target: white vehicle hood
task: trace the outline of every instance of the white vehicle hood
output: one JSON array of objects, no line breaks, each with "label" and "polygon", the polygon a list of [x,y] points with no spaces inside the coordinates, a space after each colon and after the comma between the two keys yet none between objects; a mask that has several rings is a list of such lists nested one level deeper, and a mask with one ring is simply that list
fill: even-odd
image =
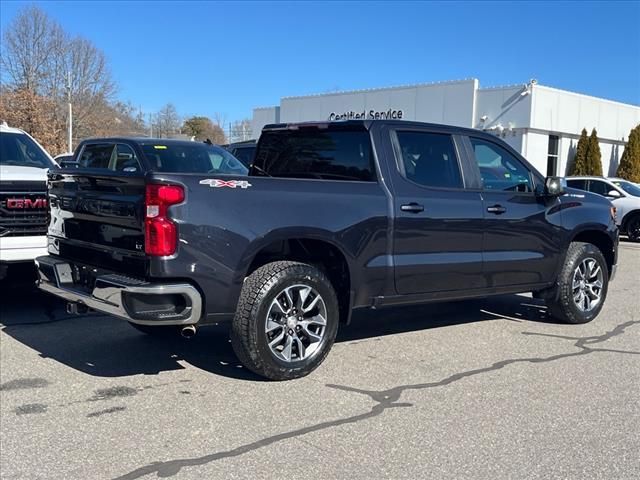
[{"label": "white vehicle hood", "polygon": [[5,165],[0,165],[0,181],[39,181],[46,182],[47,178],[47,168],[42,168],[21,166]]}]

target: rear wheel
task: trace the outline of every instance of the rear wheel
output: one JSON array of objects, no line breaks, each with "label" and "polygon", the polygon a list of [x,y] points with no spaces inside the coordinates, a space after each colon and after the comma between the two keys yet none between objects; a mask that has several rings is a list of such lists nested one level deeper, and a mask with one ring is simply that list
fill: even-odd
[{"label": "rear wheel", "polygon": [[606,262],[601,252],[595,245],[581,242],[572,242],[569,247],[563,267],[558,278],[556,287],[551,293],[547,302],[551,316],[568,323],[577,324],[590,322],[597,316],[602,308],[607,295],[608,283],[608,271]]},{"label": "rear wheel", "polygon": [[632,218],[627,222],[626,229],[628,237],[631,241],[640,242],[640,215],[636,215],[636,216]]},{"label": "rear wheel", "polygon": [[339,313],[337,297],[331,283],[321,271],[311,265],[288,261],[277,261],[259,268],[245,280],[231,332],[232,346],[243,365],[255,373],[273,380],[286,380],[306,376],[323,362],[334,342],[338,327]]}]

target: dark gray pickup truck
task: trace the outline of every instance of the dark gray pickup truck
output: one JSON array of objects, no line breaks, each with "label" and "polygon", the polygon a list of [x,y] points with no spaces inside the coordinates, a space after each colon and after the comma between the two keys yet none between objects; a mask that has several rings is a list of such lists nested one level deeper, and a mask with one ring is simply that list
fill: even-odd
[{"label": "dark gray pickup truck", "polygon": [[225,150],[208,144],[160,139],[105,138],[82,141],[74,155],[73,167],[49,171],[50,222],[48,232],[49,255],[38,258],[40,288],[67,300],[70,312],[92,309],[121,317],[143,332],[154,334],[181,331],[184,336],[194,335],[199,326],[231,319],[232,345],[244,366],[270,379],[290,379],[308,374],[322,362],[333,344],[339,323],[348,323],[353,309],[471,298],[508,293],[530,292],[547,302],[552,317],[571,323],[587,323],[599,314],[616,268],[618,237],[613,206],[603,197],[565,187],[561,178],[542,178],[526,160],[498,138],[476,130],[400,121],[348,121],[344,122],[270,125],[263,130],[253,162],[248,169]]}]

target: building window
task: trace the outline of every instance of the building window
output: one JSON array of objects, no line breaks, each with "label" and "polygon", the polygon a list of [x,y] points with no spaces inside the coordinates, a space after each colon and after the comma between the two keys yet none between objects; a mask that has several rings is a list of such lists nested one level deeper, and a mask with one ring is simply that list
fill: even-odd
[{"label": "building window", "polygon": [[557,175],[558,163],[559,136],[553,135],[549,135],[548,147],[547,168],[547,176],[553,176]]}]

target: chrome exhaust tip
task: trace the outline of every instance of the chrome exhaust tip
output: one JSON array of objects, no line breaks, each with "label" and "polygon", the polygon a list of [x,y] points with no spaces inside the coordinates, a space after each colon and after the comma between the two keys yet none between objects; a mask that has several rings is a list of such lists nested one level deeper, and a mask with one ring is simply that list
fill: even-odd
[{"label": "chrome exhaust tip", "polygon": [[187,325],[181,329],[181,336],[184,338],[191,338],[196,334],[197,330],[195,325]]},{"label": "chrome exhaust tip", "polygon": [[89,310],[89,308],[85,305],[80,303],[74,302],[67,302],[66,306],[66,310],[67,314],[72,315],[77,315],[86,314]]}]

